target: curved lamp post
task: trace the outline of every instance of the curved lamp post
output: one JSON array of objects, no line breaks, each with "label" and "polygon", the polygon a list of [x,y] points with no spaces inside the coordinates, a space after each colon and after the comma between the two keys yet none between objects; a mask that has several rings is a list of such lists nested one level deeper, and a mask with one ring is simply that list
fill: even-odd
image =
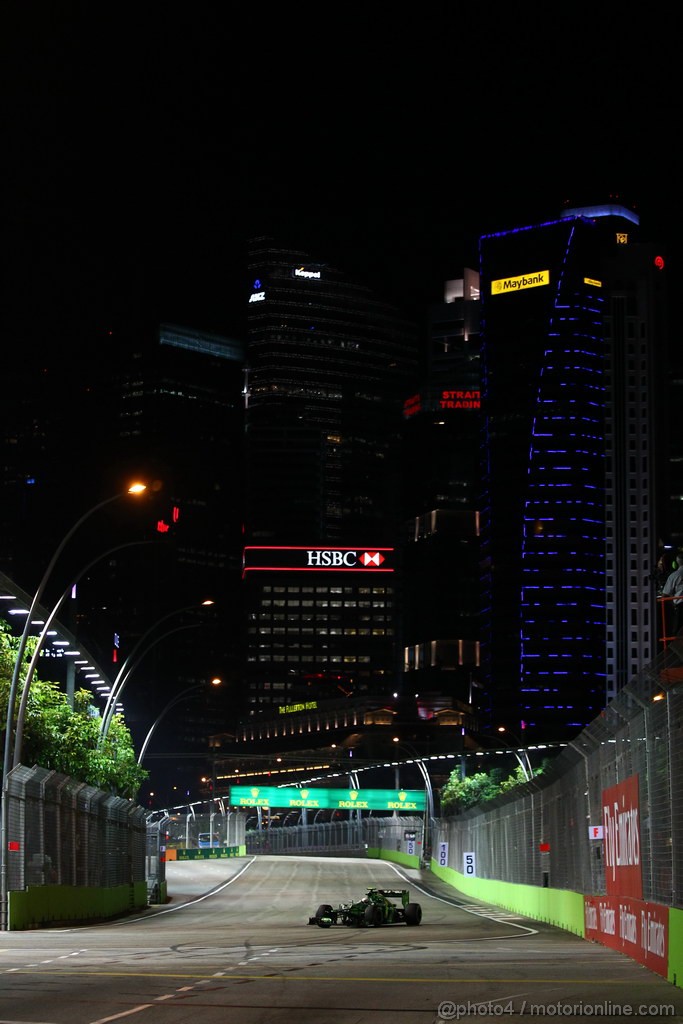
[{"label": "curved lamp post", "polygon": [[115,711],[116,704],[131,674],[148,651],[167,636],[185,629],[198,627],[201,623],[194,623],[184,626],[178,626],[159,635],[145,646],[146,642],[152,636],[159,626],[173,617],[187,611],[195,610],[199,607],[206,607],[214,604],[213,600],[205,599],[199,606],[192,605],[177,609],[160,618],[145,632],[124,661],[114,681],[103,713],[98,742],[98,750],[102,747],[108,733]]},{"label": "curved lamp post", "polygon": [[[177,695],[170,701],[166,705],[159,714],[153,723],[148,732],[141,747],[137,762],[140,766],[144,757],[151,738],[157,727],[168,711],[181,702],[190,694],[196,691],[205,689],[206,683],[200,683],[187,688]],[[222,680],[215,676],[211,681],[212,686],[217,687],[222,684]]]},{"label": "curved lamp post", "polygon": [[524,747],[520,737],[516,736],[505,726],[499,726],[497,730],[499,733],[506,734],[519,743],[519,748],[511,751],[515,756],[524,774],[526,781],[531,781],[533,778],[533,771],[529,757],[528,750]]},{"label": "curved lamp post", "polygon": [[432,785],[428,770],[425,765],[423,760],[411,746],[406,744],[397,737],[393,737],[393,742],[407,751],[412,755],[412,763],[416,764],[422,776],[425,785],[426,799],[426,808],[423,820],[423,840],[422,853],[423,859],[426,859],[430,844],[431,838],[431,822],[434,815],[434,797]]},{"label": "curved lamp post", "polygon": [[[118,493],[98,503],[82,515],[69,530],[57,547],[40,581],[31,603],[20,639],[14,664],[8,699],[4,753],[0,816],[0,931],[8,928],[7,848],[9,774],[12,760],[14,723],[14,707],[19,689],[21,672],[25,656],[33,616],[40,603],[43,593],[59,557],[73,535],[84,522],[99,510],[127,495],[138,495],[146,491],[146,484],[134,483],[123,492]],[[25,690],[30,682],[27,676],[25,686]]]},{"label": "curved lamp post", "polygon": [[30,688],[41,651],[48,632],[70,590],[87,571],[100,560],[119,550],[127,547],[153,543],[152,541],[138,541],[127,544],[119,545],[106,551],[88,564],[63,593],[47,617],[37,641],[25,678],[22,695],[17,715],[15,732],[13,766],[14,768],[20,763],[23,750],[23,732],[26,710]]}]

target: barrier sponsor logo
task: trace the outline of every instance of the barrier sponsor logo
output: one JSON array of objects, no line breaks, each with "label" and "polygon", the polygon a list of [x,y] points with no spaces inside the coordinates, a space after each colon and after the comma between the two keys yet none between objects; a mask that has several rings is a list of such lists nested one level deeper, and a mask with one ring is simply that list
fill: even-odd
[{"label": "barrier sponsor logo", "polygon": [[642,879],[639,810],[639,787],[638,776],[634,775],[603,792],[602,797],[606,887],[608,895],[622,895],[642,899]]},{"label": "barrier sponsor logo", "polygon": [[584,896],[584,915],[585,937],[626,954],[653,971],[666,977],[668,965],[668,927],[669,907],[621,896],[610,896],[600,897]]}]

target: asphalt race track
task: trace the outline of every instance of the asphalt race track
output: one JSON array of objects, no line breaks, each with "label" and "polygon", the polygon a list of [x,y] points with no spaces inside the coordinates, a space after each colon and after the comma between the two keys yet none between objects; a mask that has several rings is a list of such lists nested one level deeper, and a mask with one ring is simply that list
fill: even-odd
[{"label": "asphalt race track", "polygon": [[[683,992],[627,957],[544,924],[476,903],[423,872],[411,871],[367,859],[262,857],[220,861],[170,862],[167,867],[169,903],[104,925],[0,933],[0,1024],[103,1024],[124,1019],[134,1024],[228,1024],[425,1024],[449,1020],[510,1021],[552,1017],[581,1021],[588,1017],[662,1017],[683,1022]],[[358,899],[368,886],[410,889],[410,899],[422,906],[422,924],[359,928],[335,925],[326,930],[307,923],[320,904]]]}]

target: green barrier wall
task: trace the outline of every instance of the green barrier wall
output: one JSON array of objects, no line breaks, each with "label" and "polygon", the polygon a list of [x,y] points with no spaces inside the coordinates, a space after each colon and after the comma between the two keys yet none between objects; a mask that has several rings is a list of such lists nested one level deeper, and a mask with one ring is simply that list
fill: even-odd
[{"label": "green barrier wall", "polygon": [[419,857],[402,853],[397,851],[388,851],[384,849],[374,848],[367,848],[367,856],[373,859],[386,860],[399,864],[405,867],[417,869],[420,867]]},{"label": "green barrier wall", "polygon": [[[437,877],[461,893],[513,912],[533,920],[543,921],[585,938],[584,917],[584,895],[567,890],[558,890],[468,877],[452,869],[439,866],[433,859],[429,870]],[[683,910],[669,908],[668,980],[674,985],[683,988]],[[368,849],[368,857],[396,862],[413,868],[419,865],[405,862],[418,860],[386,850]]]},{"label": "green barrier wall", "polygon": [[34,886],[21,891],[9,891],[8,896],[8,918],[9,930],[24,930],[35,928],[48,927],[52,924],[83,923],[89,921],[104,920],[147,907],[147,885],[145,880],[131,885],[108,888],[66,886]]},{"label": "green barrier wall", "polygon": [[668,971],[668,980],[678,987],[683,987],[683,911],[670,907],[669,914],[669,926]]}]

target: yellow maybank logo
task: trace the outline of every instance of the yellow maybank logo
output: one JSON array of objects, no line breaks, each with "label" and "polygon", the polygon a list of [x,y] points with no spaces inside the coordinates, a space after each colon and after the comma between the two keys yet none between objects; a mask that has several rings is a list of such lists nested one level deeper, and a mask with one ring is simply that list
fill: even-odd
[{"label": "yellow maybank logo", "polygon": [[549,270],[543,270],[534,273],[523,275],[517,277],[495,280],[491,282],[491,294],[500,294],[508,292],[517,292],[526,289],[550,284],[550,277]]}]

